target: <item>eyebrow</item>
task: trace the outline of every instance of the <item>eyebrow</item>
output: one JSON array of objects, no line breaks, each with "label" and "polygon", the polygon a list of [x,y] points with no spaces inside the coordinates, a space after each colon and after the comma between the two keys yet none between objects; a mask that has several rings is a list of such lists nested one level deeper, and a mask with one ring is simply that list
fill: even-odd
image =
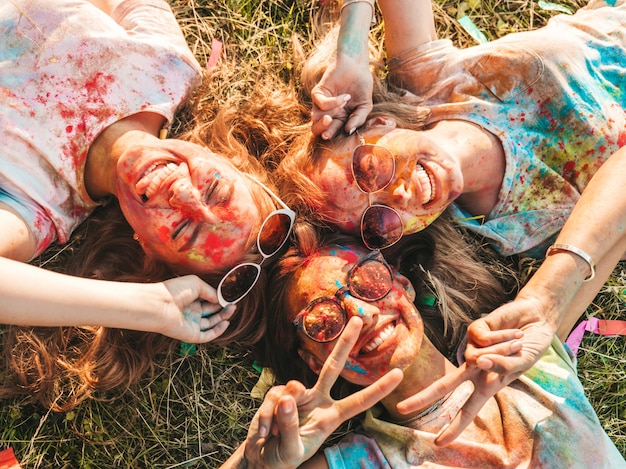
[{"label": "eyebrow", "polygon": [[202,223],[198,223],[196,227],[193,231],[190,237],[178,250],[178,252],[186,251],[190,249],[192,244],[194,244],[198,237],[200,231],[202,227]]}]

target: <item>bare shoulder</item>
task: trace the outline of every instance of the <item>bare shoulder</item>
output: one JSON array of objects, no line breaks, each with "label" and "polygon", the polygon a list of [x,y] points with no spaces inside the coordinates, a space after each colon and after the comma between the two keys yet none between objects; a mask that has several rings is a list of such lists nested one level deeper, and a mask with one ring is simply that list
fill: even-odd
[{"label": "bare shoulder", "polygon": [[0,256],[21,261],[27,261],[32,257],[35,247],[35,240],[29,227],[22,217],[14,210],[6,204],[0,202],[0,227],[3,227],[0,231]]}]

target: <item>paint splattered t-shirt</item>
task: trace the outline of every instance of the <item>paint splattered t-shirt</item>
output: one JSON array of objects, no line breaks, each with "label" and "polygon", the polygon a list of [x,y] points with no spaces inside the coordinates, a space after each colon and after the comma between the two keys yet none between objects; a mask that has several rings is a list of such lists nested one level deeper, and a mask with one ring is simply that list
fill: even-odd
[{"label": "paint splattered t-shirt", "polygon": [[[502,143],[506,160],[506,169],[497,204],[482,222],[471,220],[462,221],[468,228],[487,237],[502,254],[509,255],[535,250],[535,255],[541,255],[552,237],[561,229],[584,188],[600,166],[619,148],[626,143],[626,89],[624,78],[626,74],[626,5],[609,6],[601,0],[571,15],[556,15],[544,27],[533,31],[510,34],[495,41],[460,50],[447,39],[438,40],[407,51],[390,61],[390,74],[395,82],[425,99],[424,104],[432,109],[431,122],[447,119],[459,119],[477,124],[498,137]],[[473,216],[453,204],[452,212],[460,220]]]},{"label": "paint splattered t-shirt", "polygon": [[609,469],[626,467],[626,462],[603,429],[596,414],[586,397],[571,360],[560,341],[555,338],[545,355],[521,377],[499,392],[487,402],[474,420],[459,437],[446,447],[435,447],[434,440],[438,431],[446,424],[469,396],[466,389],[459,388],[437,409],[417,420],[403,426],[380,419],[381,409],[376,408],[367,412],[362,429],[345,437],[337,444],[325,449],[325,455],[331,469],[376,468],[500,468],[504,467],[529,468]]},{"label": "paint splattered t-shirt", "polygon": [[83,175],[86,155],[91,144],[102,130],[116,121],[141,111],[157,112],[171,122],[175,111],[201,79],[201,69],[188,47],[169,5],[163,0],[126,0],[110,16],[83,0],[56,0],[52,9],[49,0],[3,0],[0,4],[0,136],[0,201],[12,207],[29,224],[36,241],[36,256],[54,241],[65,243],[73,231],[97,205],[87,194]]}]

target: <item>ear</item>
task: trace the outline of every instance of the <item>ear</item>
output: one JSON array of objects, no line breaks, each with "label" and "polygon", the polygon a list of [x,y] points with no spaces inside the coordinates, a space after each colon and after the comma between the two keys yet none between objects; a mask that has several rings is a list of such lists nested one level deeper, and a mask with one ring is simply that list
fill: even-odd
[{"label": "ear", "polygon": [[378,116],[367,120],[365,124],[365,128],[368,129],[380,126],[388,128],[396,128],[397,124],[393,118],[389,117],[382,116]]},{"label": "ear", "polygon": [[145,245],[143,239],[135,232],[134,231],[133,238],[134,240],[140,244],[141,248],[145,250]]},{"label": "ear", "polygon": [[156,253],[152,250],[150,246],[146,244],[144,240],[136,233],[134,233],[133,238],[136,242],[137,241],[144,252],[148,257],[157,258]]},{"label": "ear", "polygon": [[319,375],[321,371],[323,365],[314,355],[307,351],[298,348],[298,354],[302,359],[310,368],[313,372]]}]

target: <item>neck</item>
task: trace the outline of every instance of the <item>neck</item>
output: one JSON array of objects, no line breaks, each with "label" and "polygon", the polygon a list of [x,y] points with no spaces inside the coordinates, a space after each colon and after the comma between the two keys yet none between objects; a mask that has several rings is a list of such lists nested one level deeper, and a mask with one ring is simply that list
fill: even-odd
[{"label": "neck", "polygon": [[155,139],[164,123],[164,118],[160,115],[148,112],[141,112],[118,121],[103,130],[94,141],[89,149],[86,161],[85,172],[85,185],[90,196],[94,199],[116,194],[117,164],[120,157],[130,146],[139,144],[144,140]]},{"label": "neck", "polygon": [[474,215],[487,215],[495,206],[503,180],[505,169],[505,160],[503,148],[500,140],[493,134],[481,127],[470,122],[459,120],[444,120],[436,123],[427,130],[429,137],[433,139],[450,154],[457,157],[462,170],[464,183],[463,192],[456,202],[462,206]]},{"label": "neck", "polygon": [[404,379],[393,392],[381,401],[387,410],[391,418],[395,420],[405,420],[421,413],[425,409],[420,409],[412,414],[399,414],[396,409],[397,403],[409,397],[414,395],[447,374],[457,368],[439,352],[433,344],[424,336],[420,351],[410,366],[404,370]]}]

